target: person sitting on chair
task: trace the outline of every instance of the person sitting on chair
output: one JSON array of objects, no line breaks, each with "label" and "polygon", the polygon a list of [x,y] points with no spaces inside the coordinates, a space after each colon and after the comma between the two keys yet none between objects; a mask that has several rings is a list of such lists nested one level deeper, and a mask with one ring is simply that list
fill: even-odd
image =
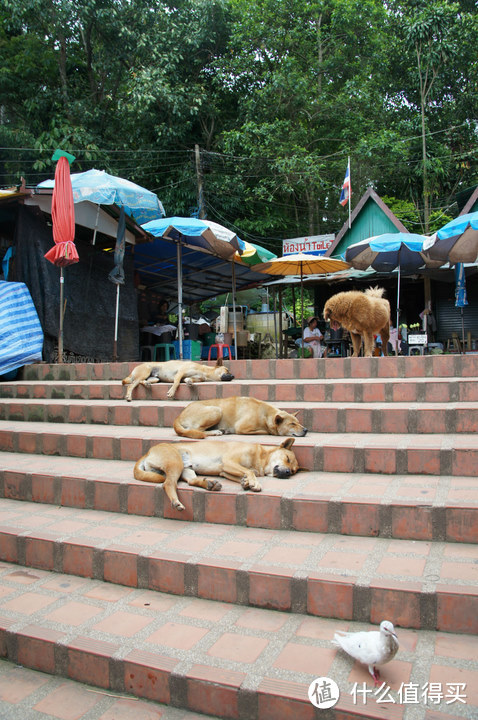
[{"label": "person sitting on chair", "polygon": [[304,330],[303,335],[303,347],[309,348],[312,352],[314,358],[321,358],[323,354],[323,347],[321,341],[324,337],[318,327],[318,319],[315,317],[311,317],[308,321],[307,326]]}]

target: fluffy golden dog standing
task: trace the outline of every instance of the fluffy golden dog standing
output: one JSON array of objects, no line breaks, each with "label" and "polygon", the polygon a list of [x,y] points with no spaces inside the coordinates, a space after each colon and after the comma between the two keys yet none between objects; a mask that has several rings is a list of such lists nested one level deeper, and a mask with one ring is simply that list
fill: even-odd
[{"label": "fluffy golden dog standing", "polygon": [[350,332],[353,346],[353,357],[357,357],[360,352],[362,337],[364,344],[364,356],[368,357],[372,356],[374,344],[374,334],[381,334],[383,353],[387,355],[387,345],[390,333],[389,329],[390,321],[390,306],[388,301],[383,298],[384,288],[368,288],[365,292],[355,291],[342,292],[333,296],[326,302],[323,313],[325,320],[330,322],[332,328],[337,329],[341,326]]},{"label": "fluffy golden dog standing", "polygon": [[140,383],[147,387],[156,382],[169,382],[173,383],[167,394],[168,398],[173,398],[181,381],[184,380],[186,384],[190,385],[194,383],[206,381],[229,381],[235,378],[222,362],[222,358],[217,360],[215,366],[204,365],[191,361],[174,360],[156,363],[143,363],[135,367],[129,376],[122,380],[122,384],[128,386],[125,397],[127,401],[131,401],[133,391]]},{"label": "fluffy golden dog standing", "polygon": [[289,438],[279,446],[268,447],[253,443],[206,440],[200,443],[193,442],[161,443],[154,446],[135,463],[134,476],[137,480],[164,484],[164,489],[174,508],[182,511],[184,507],[177,497],[177,482],[184,479],[189,485],[202,487],[208,490],[221,490],[221,485],[219,481],[198,477],[196,473],[223,477],[241,484],[243,488],[259,492],[261,488],[256,476],[268,476],[282,478],[287,478],[296,473],[299,468],[295,455],[290,449],[294,442],[294,438]]},{"label": "fluffy golden dog standing", "polygon": [[196,401],[187,406],[174,421],[174,429],[178,435],[198,439],[213,435],[232,434],[268,434],[272,435],[302,437],[307,433],[307,429],[299,423],[295,415],[279,409],[268,403],[252,398],[237,396],[227,398]]}]

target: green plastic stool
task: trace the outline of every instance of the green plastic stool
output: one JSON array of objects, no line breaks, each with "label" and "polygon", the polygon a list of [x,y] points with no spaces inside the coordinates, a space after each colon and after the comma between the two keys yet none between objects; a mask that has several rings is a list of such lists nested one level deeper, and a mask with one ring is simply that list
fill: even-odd
[{"label": "green plastic stool", "polygon": [[[159,343],[154,346],[153,357],[153,361],[159,360],[163,360],[168,361],[171,359],[176,359],[176,354],[174,345],[170,343]],[[170,354],[172,351],[172,357]]]}]

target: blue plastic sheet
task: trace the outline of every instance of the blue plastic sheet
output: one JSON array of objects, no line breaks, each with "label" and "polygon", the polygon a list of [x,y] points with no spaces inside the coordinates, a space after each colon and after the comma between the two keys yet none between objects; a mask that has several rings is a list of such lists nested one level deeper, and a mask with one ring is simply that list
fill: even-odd
[{"label": "blue plastic sheet", "polygon": [[24,283],[0,281],[0,376],[26,365],[42,360],[43,331],[29,291]]}]

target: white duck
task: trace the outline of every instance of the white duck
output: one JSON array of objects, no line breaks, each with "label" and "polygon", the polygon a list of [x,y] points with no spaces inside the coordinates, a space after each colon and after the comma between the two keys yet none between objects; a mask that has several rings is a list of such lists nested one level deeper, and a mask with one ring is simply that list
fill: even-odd
[{"label": "white duck", "polygon": [[347,653],[358,661],[368,666],[368,670],[374,679],[375,686],[379,684],[380,673],[374,665],[381,665],[386,663],[393,659],[397,652],[399,647],[398,639],[393,624],[386,620],[381,622],[380,627],[380,631],[364,631],[352,633],[335,633],[332,643],[336,646],[340,647]]}]

